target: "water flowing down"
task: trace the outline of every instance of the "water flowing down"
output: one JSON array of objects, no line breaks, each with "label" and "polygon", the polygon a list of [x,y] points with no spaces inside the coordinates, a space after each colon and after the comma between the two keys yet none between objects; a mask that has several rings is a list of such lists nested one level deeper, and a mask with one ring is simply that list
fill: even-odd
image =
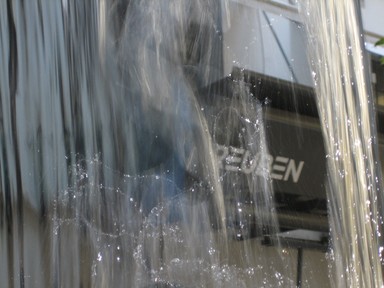
[{"label": "water flowing down", "polygon": [[[322,131],[309,103],[314,100],[309,73],[300,72],[288,53],[293,43],[302,39],[303,25],[287,20],[280,22],[273,9],[265,11],[256,6],[270,7],[268,1],[194,0],[112,0],[78,1],[59,0],[33,1],[14,0],[0,3],[0,287],[305,287],[326,287],[330,281],[335,287],[381,287],[383,283],[379,256],[381,225],[381,183],[372,97],[367,82],[357,5],[351,0],[312,1],[307,7],[308,29]],[[322,138],[326,148],[328,171],[328,221],[322,171],[324,167]],[[302,64],[302,52],[291,51]],[[303,95],[304,102],[295,101]]]},{"label": "water flowing down", "polygon": [[307,1],[306,14],[310,40],[310,57],[314,72],[314,77],[318,100],[318,106],[327,156],[328,178],[328,189],[331,237],[332,241],[335,274],[332,279],[333,287],[382,287],[383,283],[379,253],[380,243],[382,246],[382,204],[382,187],[381,172],[377,149],[378,141],[373,110],[374,102],[369,80],[368,66],[365,59],[359,13],[358,1],[350,0],[336,0],[334,1]]},{"label": "water flowing down", "polygon": [[[219,109],[214,98],[200,95],[212,94],[209,85],[223,76],[221,65],[220,3],[216,1],[58,1],[0,1],[0,104],[1,110],[0,173],[0,263],[1,287],[192,287],[245,287],[256,280],[274,288],[280,283],[291,286],[290,279],[275,271],[278,264],[288,271],[289,265],[277,248],[272,248],[280,261],[275,265],[254,264],[268,262],[265,256],[257,255],[245,244],[241,251],[243,269],[231,264],[227,239],[246,236],[251,224],[240,218],[240,226],[227,227],[226,218],[232,215],[224,204],[223,186],[233,184],[219,173],[217,145],[244,144],[249,152],[264,151],[257,163],[267,163],[263,120],[259,102],[251,96],[247,87],[235,82],[234,99],[218,99]],[[270,212],[274,210],[271,185],[266,168],[263,178],[251,172],[242,183],[251,189],[247,198],[259,216],[257,228],[259,234],[267,227],[270,234],[277,230],[276,218]],[[231,127],[226,124],[240,127],[242,132],[232,137],[225,136]],[[241,192],[226,198],[239,202]],[[233,101],[240,104],[231,108]]]}]

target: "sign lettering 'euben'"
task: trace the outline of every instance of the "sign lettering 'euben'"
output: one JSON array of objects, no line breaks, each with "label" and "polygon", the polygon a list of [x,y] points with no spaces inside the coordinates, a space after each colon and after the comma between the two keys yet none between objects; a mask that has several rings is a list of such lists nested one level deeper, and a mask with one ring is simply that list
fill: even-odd
[{"label": "sign lettering 'euben'", "polygon": [[217,143],[217,153],[219,164],[219,168],[226,171],[238,172],[246,174],[254,173],[259,176],[268,176],[275,180],[298,182],[300,178],[304,165],[304,161],[296,161],[290,158],[282,156],[277,156],[275,157],[269,154],[262,154],[259,152],[253,154],[249,151],[243,148],[239,148],[230,146],[218,145]]}]

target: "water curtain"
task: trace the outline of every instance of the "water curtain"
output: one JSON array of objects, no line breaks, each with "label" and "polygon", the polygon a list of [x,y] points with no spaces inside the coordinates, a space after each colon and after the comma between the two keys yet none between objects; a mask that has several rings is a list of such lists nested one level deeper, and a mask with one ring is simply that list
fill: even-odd
[{"label": "water curtain", "polygon": [[[2,283],[8,287],[177,287],[181,283],[196,283],[201,287],[245,286],[240,275],[247,272],[229,266],[228,261],[226,209],[218,169],[213,133],[214,121],[210,121],[204,105],[209,99],[197,99],[198,91],[221,76],[221,69],[219,1],[93,1],[61,1],[1,1],[0,6],[0,65],[1,127],[0,155],[1,211],[0,262]],[[239,87],[238,100],[242,105],[222,119],[227,120],[234,116],[253,131],[240,137],[250,145],[246,148],[253,152],[265,144],[260,106],[243,88]],[[253,175],[248,175],[250,186],[267,188],[265,197],[251,194],[253,202],[269,203],[260,214],[273,208],[269,180],[253,181]],[[275,221],[264,217],[273,232]],[[250,265],[252,256],[248,254],[243,261]]]}]

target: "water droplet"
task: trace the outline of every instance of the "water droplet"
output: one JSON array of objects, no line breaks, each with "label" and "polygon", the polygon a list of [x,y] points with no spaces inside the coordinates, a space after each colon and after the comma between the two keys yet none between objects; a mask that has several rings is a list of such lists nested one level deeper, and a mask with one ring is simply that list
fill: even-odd
[{"label": "water droplet", "polygon": [[248,268],[244,271],[246,271],[246,274],[251,275],[249,276],[254,275],[255,271],[254,272],[254,268]]},{"label": "water droplet", "polygon": [[171,260],[170,263],[173,264],[178,264],[182,261],[178,258],[175,258]]},{"label": "water droplet", "polygon": [[264,100],[264,104],[267,105],[271,104],[272,100],[270,98],[266,97]]}]

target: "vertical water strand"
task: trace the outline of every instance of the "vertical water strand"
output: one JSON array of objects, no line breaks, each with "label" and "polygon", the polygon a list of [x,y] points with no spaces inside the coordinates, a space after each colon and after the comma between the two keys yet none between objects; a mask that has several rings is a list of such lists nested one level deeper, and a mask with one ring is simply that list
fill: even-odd
[{"label": "vertical water strand", "polygon": [[[13,36],[17,39],[17,62],[11,63],[18,71],[15,115],[17,119],[16,131],[19,144],[20,163],[23,188],[23,199],[19,201],[23,203],[25,214],[22,226],[27,240],[22,245],[26,248],[23,257],[25,264],[25,284],[41,286],[57,283],[67,273],[72,276],[73,284],[78,280],[78,274],[69,272],[67,266],[59,264],[60,253],[57,249],[62,241],[55,236],[53,222],[51,216],[53,203],[57,197],[68,185],[66,160],[65,156],[70,154],[70,144],[66,147],[65,142],[71,139],[64,134],[72,135],[69,116],[64,119],[64,114],[68,114],[68,93],[68,66],[65,53],[63,21],[61,7],[61,2],[53,1],[43,3],[14,1],[11,6],[16,28]],[[59,273],[59,267],[63,268],[64,273]],[[47,273],[40,273],[38,269],[43,269]],[[75,260],[73,266],[78,267]]]},{"label": "vertical water strand", "polygon": [[332,283],[337,287],[382,287],[383,283],[379,258],[380,217],[378,209],[379,194],[381,190],[380,170],[378,167],[377,142],[375,126],[375,117],[372,111],[373,100],[366,74],[361,29],[358,20],[358,1],[350,0],[331,0],[327,1],[307,1],[305,15],[309,33],[309,55],[314,71],[319,113],[323,131],[324,141],[327,153],[329,213],[331,234],[335,273]]},{"label": "vertical water strand", "polygon": [[[151,211],[150,218],[159,217],[159,211],[167,210],[163,205],[169,201],[175,201],[173,214],[180,214],[182,218],[178,224],[182,231],[185,243],[190,243],[189,248],[179,255],[180,259],[195,261],[202,252],[195,243],[204,243],[210,246],[212,227],[216,226],[225,231],[223,196],[219,183],[214,152],[208,131],[207,124],[197,101],[197,89],[206,84],[211,73],[212,41],[209,34],[215,20],[213,16],[219,6],[213,1],[170,1],[166,3],[153,1],[131,2],[124,19],[122,31],[119,41],[122,84],[129,89],[129,102],[135,105],[133,117],[137,130],[137,137],[140,144],[140,158],[139,167],[143,174],[153,173],[165,182],[156,181],[168,188],[144,192],[141,196],[143,208],[158,197],[161,201]],[[153,253],[147,261],[151,264],[143,270],[150,268],[157,272],[164,268],[163,263],[167,261],[168,254],[157,259],[154,252],[157,245],[155,242],[144,254]],[[165,164],[153,168],[150,149],[169,155]],[[177,188],[183,179],[194,179],[192,187],[187,186]],[[176,205],[178,197],[189,200],[179,201],[183,205],[188,204],[183,211]],[[216,255],[211,255],[212,267],[219,267]],[[212,206],[204,208],[204,201],[212,197]],[[151,242],[144,238],[142,247]],[[160,226],[167,221],[161,221],[159,230],[167,231]],[[225,243],[225,236],[216,238]],[[183,195],[177,195],[180,188]],[[165,151],[164,146],[168,147],[169,153]],[[151,195],[152,200],[145,200]]]},{"label": "vertical water strand", "polygon": [[20,188],[17,177],[17,167],[15,154],[16,148],[13,128],[15,124],[12,112],[15,94],[15,67],[12,66],[12,62],[15,58],[15,53],[11,50],[15,48],[15,39],[11,33],[15,28],[8,3],[2,2],[1,12],[0,29],[1,30],[0,41],[1,52],[0,57],[1,70],[0,71],[0,90],[1,120],[0,124],[1,142],[0,146],[1,150],[1,162],[0,166],[1,172],[1,213],[1,218],[4,219],[0,224],[1,231],[7,231],[1,235],[1,249],[0,260],[5,266],[4,273],[1,278],[4,279],[4,283],[10,287],[14,287],[14,283],[21,285],[21,277],[16,276],[22,274],[22,255],[20,255],[21,240],[20,229],[18,229],[20,222],[18,210],[20,201],[20,194],[17,189]]}]

